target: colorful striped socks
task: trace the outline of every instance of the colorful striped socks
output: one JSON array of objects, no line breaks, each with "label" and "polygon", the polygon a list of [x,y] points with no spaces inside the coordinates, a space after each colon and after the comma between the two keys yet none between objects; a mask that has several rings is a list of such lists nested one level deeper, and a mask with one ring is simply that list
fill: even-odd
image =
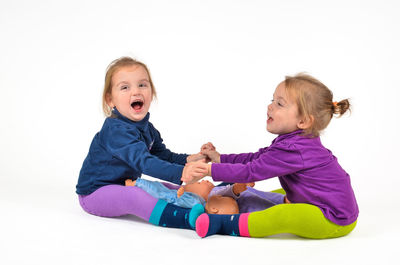
[{"label": "colorful striped socks", "polygon": [[184,208],[171,204],[170,204],[163,200],[159,200],[155,206],[149,219],[149,222],[154,224],[160,226],[175,228],[194,229],[196,220],[198,216],[204,213],[204,207],[200,204],[195,205],[193,208]]},{"label": "colorful striped socks", "polygon": [[207,214],[205,213],[200,215],[197,219],[196,224],[196,232],[200,237],[204,237],[209,236],[215,234],[219,234],[237,236],[249,236],[247,220],[248,220],[248,213],[243,214],[225,215]]}]

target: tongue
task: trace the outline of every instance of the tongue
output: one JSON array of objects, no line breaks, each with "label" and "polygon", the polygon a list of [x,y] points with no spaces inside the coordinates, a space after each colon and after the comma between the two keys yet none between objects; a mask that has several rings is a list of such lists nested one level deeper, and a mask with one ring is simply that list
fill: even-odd
[{"label": "tongue", "polygon": [[139,104],[134,104],[133,108],[135,109],[133,110],[140,110],[141,109],[141,105]]}]

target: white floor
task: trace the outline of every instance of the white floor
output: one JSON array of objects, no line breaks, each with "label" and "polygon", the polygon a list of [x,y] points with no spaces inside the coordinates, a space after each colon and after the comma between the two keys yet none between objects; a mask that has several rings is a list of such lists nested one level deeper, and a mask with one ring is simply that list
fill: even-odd
[{"label": "white floor", "polygon": [[370,203],[359,202],[362,209],[356,229],[349,235],[342,238],[326,240],[306,240],[287,234],[261,239],[224,236],[218,235],[202,239],[198,237],[194,231],[156,227],[133,216],[117,218],[102,218],[89,215],[82,210],[77,202],[73,187],[69,190],[65,187],[53,188],[51,194],[46,188],[33,185],[27,186],[1,185],[0,199],[2,211],[0,233],[0,264],[137,264],[137,262],[149,264],[177,264],[181,263],[196,264],[212,263],[257,264],[391,264],[398,257],[397,246],[400,233],[398,227],[399,207],[394,205],[374,206]]},{"label": "white floor", "polygon": [[[95,264],[242,264],[315,264],[324,265],[393,264],[398,259],[400,204],[398,193],[400,182],[398,165],[400,145],[399,101],[400,37],[400,2],[395,0],[335,1],[301,0],[268,1],[248,0],[189,1],[185,0],[119,0],[107,1],[91,0],[47,1],[12,0],[0,2],[0,89],[2,113],[0,123],[0,265]],[[353,107],[351,115],[332,121],[323,139],[323,144],[336,155],[344,169],[349,172],[360,209],[359,224],[349,236],[330,240],[307,240],[289,235],[283,235],[260,239],[223,236],[213,236],[201,240],[194,231],[156,227],[134,217],[114,218],[101,218],[89,215],[80,208],[75,192],[77,177],[93,136],[100,129],[104,119],[100,102],[106,66],[114,59],[127,55],[139,59],[149,66],[158,96],[151,109],[151,120],[160,132],[167,146],[176,152],[197,153],[202,143],[212,141],[222,153],[253,152],[270,144],[274,137],[265,131],[266,108],[276,86],[285,76],[305,71],[320,79],[334,91],[334,101],[350,97]],[[265,190],[271,189],[268,179]]]}]

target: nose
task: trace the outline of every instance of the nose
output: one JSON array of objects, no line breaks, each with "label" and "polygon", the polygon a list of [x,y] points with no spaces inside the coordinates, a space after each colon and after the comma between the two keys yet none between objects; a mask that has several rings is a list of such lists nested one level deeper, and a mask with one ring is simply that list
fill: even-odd
[{"label": "nose", "polygon": [[131,89],[131,91],[132,95],[136,95],[140,94],[140,88],[136,86],[133,86]]},{"label": "nose", "polygon": [[272,102],[268,105],[267,110],[269,111],[273,110],[272,109],[273,102]]}]

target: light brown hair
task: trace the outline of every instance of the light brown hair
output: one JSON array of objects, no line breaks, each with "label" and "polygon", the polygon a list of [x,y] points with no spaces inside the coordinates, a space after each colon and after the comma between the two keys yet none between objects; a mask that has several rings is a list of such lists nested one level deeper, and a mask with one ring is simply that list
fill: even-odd
[{"label": "light brown hair", "polygon": [[150,72],[145,64],[130,57],[125,56],[117,59],[111,62],[107,68],[102,98],[102,105],[104,114],[108,117],[111,116],[112,109],[107,103],[107,99],[108,95],[111,95],[112,89],[112,78],[115,72],[124,67],[135,66],[135,65],[143,67],[146,71],[148,75],[152,93],[153,100],[156,96],[156,91],[151,78]]},{"label": "light brown hair", "polygon": [[286,90],[293,101],[297,103],[299,116],[304,119],[309,119],[311,122],[309,127],[305,129],[303,134],[315,137],[319,136],[321,131],[327,127],[334,114],[338,114],[338,117],[342,116],[346,111],[350,109],[350,103],[348,99],[345,99],[338,102],[333,102],[333,94],[324,84],[315,78],[305,73],[300,73],[294,76],[286,76],[284,81]]}]

